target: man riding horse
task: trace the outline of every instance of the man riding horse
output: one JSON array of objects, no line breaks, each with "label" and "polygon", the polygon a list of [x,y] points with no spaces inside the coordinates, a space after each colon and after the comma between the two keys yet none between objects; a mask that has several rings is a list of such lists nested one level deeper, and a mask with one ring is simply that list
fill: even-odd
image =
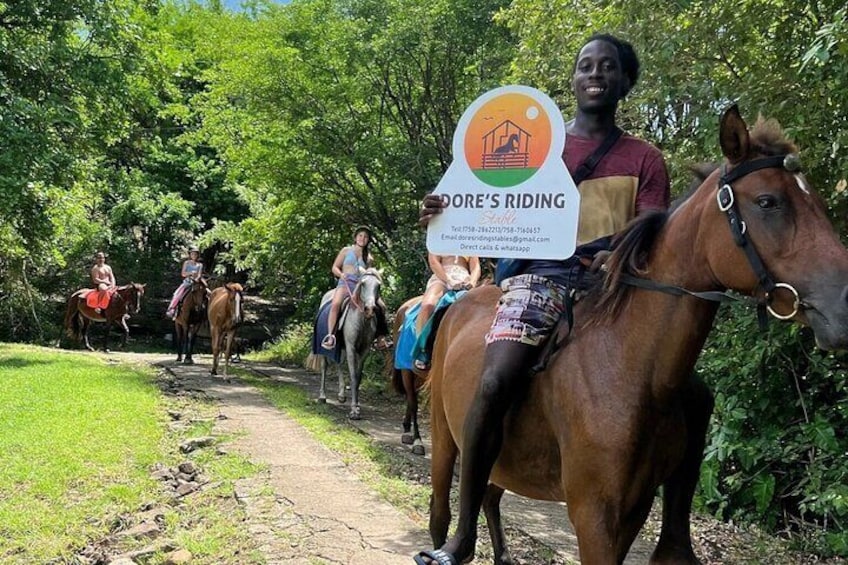
[{"label": "man riding horse", "polygon": [[114,293],[116,288],[116,282],[115,277],[111,268],[105,261],[106,255],[102,251],[95,254],[96,263],[92,268],[90,272],[90,277],[94,287],[94,291],[90,292],[86,297],[86,304],[98,314],[100,314],[108,308],[111,297]]},{"label": "man riding horse", "polygon": [[[609,236],[621,229],[637,215],[668,208],[670,189],[666,168],[661,152],[644,141],[623,133],[616,125],[617,104],[628,94],[639,77],[639,62],[631,44],[609,35],[594,35],[582,46],[573,68],[572,86],[577,102],[576,117],[566,125],[566,140],[563,158],[581,194],[578,246],[575,256],[564,261],[542,260],[513,261],[513,271],[499,283],[503,292],[494,321],[487,335],[483,374],[464,423],[460,478],[460,507],[456,532],[440,549],[420,552],[414,559],[419,565],[464,563],[474,555],[477,536],[477,520],[486,491],[489,477],[502,445],[504,420],[515,399],[524,397],[531,382],[529,374],[547,340],[568,306],[569,294],[583,275],[587,265],[607,254]],[[427,195],[422,205],[419,222],[425,225],[446,206],[439,195]]]}]

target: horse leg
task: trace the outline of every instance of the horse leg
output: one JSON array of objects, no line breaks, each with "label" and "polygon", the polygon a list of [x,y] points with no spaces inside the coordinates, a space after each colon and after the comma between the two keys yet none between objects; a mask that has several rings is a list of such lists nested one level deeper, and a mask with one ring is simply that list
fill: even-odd
[{"label": "horse leg", "polygon": [[404,387],[407,399],[407,418],[411,418],[412,428],[411,441],[413,454],[423,456],[425,453],[425,448],[422,440],[420,434],[418,419],[418,392],[416,384],[416,375],[411,371],[403,371]]},{"label": "horse leg", "polygon": [[438,404],[442,400],[435,398],[431,398],[431,433],[432,437],[431,482],[432,492],[430,502],[429,530],[434,548],[441,548],[446,542],[451,519],[450,496],[455,464],[458,454],[458,447],[453,438],[442,406]]},{"label": "horse leg", "polygon": [[178,363],[182,362],[183,356],[182,330],[179,323],[175,323],[174,333],[175,345],[176,343],[177,357],[176,362]]},{"label": "horse leg", "polygon": [[211,375],[217,375],[218,362],[220,351],[220,334],[218,329],[215,325],[210,323],[210,337],[212,350],[213,360],[211,372]]},{"label": "horse leg", "polygon": [[[620,565],[623,561],[623,556],[619,559],[619,551],[616,545],[617,540],[616,531],[620,517],[616,504],[595,490],[589,492],[581,492],[577,500],[573,497],[568,497],[567,503],[568,513],[574,528],[578,543],[580,563],[590,563],[594,565]],[[601,476],[599,468],[597,476]],[[586,477],[581,482],[585,484]]]},{"label": "horse leg", "polygon": [[90,327],[90,323],[88,319],[83,316],[80,316],[82,327],[82,333],[84,340],[84,344],[87,349],[94,352],[94,348],[91,345],[89,339],[88,332]]},{"label": "horse leg", "polygon": [[690,527],[690,514],[692,501],[699,477],[706,439],[707,429],[714,405],[714,399],[712,393],[702,381],[693,376],[689,389],[685,392],[683,413],[686,419],[687,437],[686,450],[682,461],[663,485],[663,513],[660,539],[650,559],[650,564],[690,563],[701,564],[692,549]]},{"label": "horse leg", "polygon": [[356,420],[361,419],[361,414],[358,391],[361,377],[364,356],[360,356],[354,345],[346,348],[347,357],[350,381],[351,395],[351,403],[349,415],[349,419]]},{"label": "horse leg", "polygon": [[334,365],[337,373],[338,383],[338,390],[337,399],[339,404],[343,404],[347,401],[347,397],[345,388],[344,369],[341,362]]},{"label": "horse leg", "polygon": [[224,372],[225,378],[228,374],[228,369],[230,362],[230,356],[232,345],[235,335],[234,330],[231,330],[226,333],[226,345],[224,353],[225,358],[224,365],[225,363]]},{"label": "horse leg", "polygon": [[104,352],[110,352],[109,347],[109,336],[110,332],[111,324],[107,319],[104,325],[105,328],[104,333]]},{"label": "horse leg", "polygon": [[127,323],[127,316],[125,315],[121,317],[119,324],[123,332],[122,342],[121,345],[121,349],[126,349],[127,341],[128,343],[129,329]]},{"label": "horse leg", "polygon": [[485,514],[493,548],[494,558],[495,565],[512,565],[513,561],[506,545],[506,539],[502,524],[500,509],[500,502],[505,490],[491,482],[488,486],[482,507]]},{"label": "horse leg", "polygon": [[326,376],[328,369],[328,359],[323,355],[318,355],[320,364],[320,374],[321,372],[319,394],[317,401],[322,404],[326,403],[325,384]]},{"label": "horse leg", "polygon": [[189,365],[193,365],[194,363],[192,354],[193,350],[194,341],[196,333],[196,328],[189,325],[186,329],[185,341],[184,364]]},{"label": "horse leg", "polygon": [[411,430],[412,426],[413,416],[414,405],[416,401],[409,386],[409,381],[414,381],[414,377],[409,370],[403,369],[399,370],[403,385],[406,402],[406,408],[403,423],[403,432],[401,440],[403,444],[413,444],[414,438]]}]

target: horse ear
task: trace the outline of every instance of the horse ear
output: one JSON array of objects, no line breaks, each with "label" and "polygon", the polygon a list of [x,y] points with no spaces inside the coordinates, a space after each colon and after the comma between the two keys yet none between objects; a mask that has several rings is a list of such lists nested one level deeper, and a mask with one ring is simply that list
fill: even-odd
[{"label": "horse ear", "polygon": [[731,164],[736,164],[746,159],[750,151],[750,142],[747,125],[740,115],[737,104],[734,104],[725,111],[720,121],[720,143],[723,153]]}]

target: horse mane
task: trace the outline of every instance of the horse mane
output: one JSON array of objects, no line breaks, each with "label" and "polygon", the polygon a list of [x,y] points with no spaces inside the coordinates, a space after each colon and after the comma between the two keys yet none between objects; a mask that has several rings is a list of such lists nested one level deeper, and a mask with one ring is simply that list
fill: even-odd
[{"label": "horse mane", "polygon": [[772,156],[798,152],[798,148],[793,142],[786,138],[783,130],[777,119],[767,119],[760,115],[750,131],[751,150],[753,154],[759,154],[763,156]]},{"label": "horse mane", "polygon": [[613,319],[618,315],[631,287],[623,281],[625,275],[644,277],[647,272],[646,265],[648,257],[657,239],[667,222],[670,213],[663,211],[654,211],[641,215],[631,221],[625,229],[615,236],[613,243],[613,251],[605,263],[606,275],[588,322],[597,322],[603,319]]}]

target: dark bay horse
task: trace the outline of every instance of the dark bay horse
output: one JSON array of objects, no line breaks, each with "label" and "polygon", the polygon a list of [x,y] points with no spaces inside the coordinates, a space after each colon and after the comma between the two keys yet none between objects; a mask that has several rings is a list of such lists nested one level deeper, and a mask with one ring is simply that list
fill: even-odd
[{"label": "dark bay horse", "polygon": [[[714,322],[719,303],[706,299],[728,289],[760,300],[774,316],[810,325],[820,347],[831,350],[848,347],[848,254],[828,219],[824,203],[798,171],[794,148],[773,121],[759,121],[749,132],[735,105],[722,115],[719,139],[725,162],[688,199],[669,213],[648,214],[636,220],[617,237],[618,244],[608,262],[605,285],[575,306],[577,326],[541,372],[532,376],[527,395],[513,406],[505,419],[503,441],[483,504],[493,544],[496,564],[511,563],[500,520],[499,505],[504,488],[534,499],[565,501],[578,541],[581,562],[588,565],[621,564],[647,516],[658,487],[663,486],[663,524],[650,563],[699,563],[691,546],[689,516],[713,404],[711,392],[693,377],[693,367]],[[449,496],[456,457],[462,450],[463,425],[483,369],[484,339],[501,293],[494,285],[476,288],[448,311],[438,331],[430,375],[432,443],[432,487],[430,533],[436,548],[446,541],[450,520]],[[476,539],[476,523],[467,535],[469,543]]]},{"label": "dark bay horse", "polygon": [[219,355],[224,346],[224,376],[227,376],[232,348],[236,333],[244,318],[243,303],[243,287],[238,283],[228,283],[221,287],[214,289],[209,300],[208,315],[213,356],[212,375],[217,375]]},{"label": "dark bay horse", "polygon": [[206,318],[206,312],[208,301],[208,286],[204,278],[192,282],[191,286],[185,294],[178,308],[178,312],[174,320],[175,338],[177,349],[177,362],[183,362],[187,364],[193,364],[193,350],[197,333]]},{"label": "dark bay horse", "polygon": [[[404,418],[402,423],[403,431],[401,438],[401,443],[412,445],[412,453],[418,455],[425,455],[425,448],[419,431],[418,416],[418,392],[425,382],[426,372],[416,370],[398,369],[391,365],[392,385],[397,393],[405,397],[406,407]],[[421,302],[423,294],[405,302],[396,312],[393,327],[393,336],[396,346],[401,343],[400,338],[400,331],[403,326],[407,311],[415,305]]]},{"label": "dark bay horse", "polygon": [[[359,403],[359,390],[365,358],[369,352],[377,330],[376,311],[381,292],[382,278],[381,272],[373,267],[363,271],[340,318],[341,333],[350,382],[351,396],[349,418],[356,420],[361,419],[361,409]],[[318,355],[321,375],[319,402],[326,402],[325,385],[328,367],[331,363],[336,366],[339,382],[338,399],[341,404],[347,400],[345,391],[344,376],[341,366],[335,363],[326,355]],[[333,290],[326,292],[321,302],[322,306],[332,298]]]},{"label": "dark bay horse", "polygon": [[130,284],[118,287],[112,296],[108,307],[101,313],[97,313],[85,303],[85,296],[94,289],[80,289],[73,293],[68,300],[64,322],[64,326],[68,335],[73,339],[77,341],[83,340],[86,348],[90,350],[94,350],[89,341],[88,332],[91,322],[105,322],[104,350],[109,351],[109,330],[112,324],[116,324],[123,330],[122,347],[126,346],[129,330],[126,321],[131,315],[139,312],[146,285],[137,283]]}]

